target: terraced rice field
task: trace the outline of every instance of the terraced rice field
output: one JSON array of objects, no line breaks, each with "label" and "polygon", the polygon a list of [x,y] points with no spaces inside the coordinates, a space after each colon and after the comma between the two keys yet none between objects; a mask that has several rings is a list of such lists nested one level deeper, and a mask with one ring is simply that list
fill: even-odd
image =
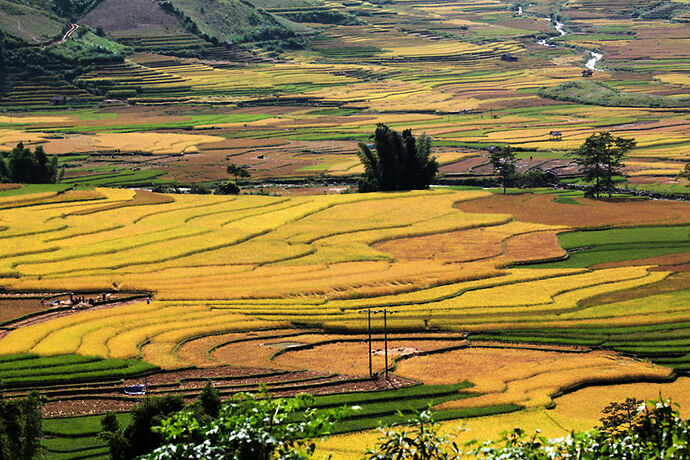
[{"label": "terraced rice field", "polygon": [[[190,400],[211,376],[223,397],[264,384],[277,394],[316,392],[321,409],[344,403],[361,405],[366,412],[343,423],[342,431],[369,429],[379,420],[396,421],[395,409],[421,409],[432,400],[442,419],[469,418],[463,439],[495,437],[501,430],[517,425],[559,435],[596,424],[601,406],[631,392],[648,398],[641,385],[650,385],[684,402],[690,365],[690,207],[686,203],[637,200],[593,201],[574,193],[545,190],[501,196],[484,191],[440,189],[407,193],[273,196],[166,195],[102,187],[204,182],[226,179],[228,164],[246,165],[255,179],[352,179],[361,172],[355,143],[366,141],[378,122],[432,136],[443,179],[451,183],[492,178],[486,150],[490,145],[513,145],[519,149],[518,171],[549,170],[564,180],[579,173],[568,154],[593,133],[604,130],[638,140],[623,169],[630,186],[657,191],[686,193],[687,181],[676,177],[688,160],[690,121],[686,105],[689,31],[682,22],[630,17],[629,4],[599,0],[559,3],[566,34],[559,38],[550,19],[554,3],[540,0],[520,8],[502,1],[405,2],[328,6],[356,13],[363,24],[325,26],[305,50],[288,51],[278,60],[260,51],[215,48],[181,29],[164,40],[152,33],[122,36],[137,51],[123,63],[91,67],[71,84],[50,76],[11,85],[0,101],[7,110],[0,117],[0,149],[8,151],[19,142],[58,155],[66,174],[58,186],[0,187],[0,376],[10,397],[40,386],[47,399],[46,415],[62,416],[128,409],[137,399],[122,395],[122,384],[149,382],[149,394],[181,394]],[[622,95],[660,97],[668,106],[642,108],[541,98],[539,90],[578,80],[591,51],[603,53],[590,79]],[[94,435],[97,417],[47,422],[50,455],[99,457],[106,449]],[[359,455],[376,434],[332,438],[325,447],[341,459]],[[372,370],[377,378],[370,380],[366,309],[388,309],[386,350],[382,314],[373,314]],[[69,106],[45,110],[54,95],[66,95]],[[196,50],[198,58],[150,53],[160,48],[171,54]],[[69,294],[88,298],[73,310]],[[390,382],[384,379],[387,353]]]},{"label": "terraced rice field", "polygon": [[[679,266],[654,264],[652,258],[688,253],[690,209],[685,203],[576,201],[560,204],[558,195],[538,194],[496,196],[484,191],[439,190],[395,193],[279,197],[261,196],[168,195],[102,188],[89,192],[8,196],[3,211],[1,283],[6,292],[34,292],[3,307],[4,330],[0,330],[0,375],[12,395],[40,385],[48,398],[47,413],[55,415],[128,408],[134,401],[119,394],[120,379],[138,383],[146,374],[152,393],[194,395],[210,375],[225,396],[264,383],[281,395],[305,389],[318,394],[389,388],[384,376],[386,354],[394,388],[426,383],[418,396],[398,396],[417,405],[432,399],[445,418],[487,414],[527,407],[550,407],[558,394],[581,386],[636,381],[668,382],[690,367],[688,285]],[[585,232],[573,231],[591,226],[585,219],[579,223],[560,207],[590,207],[592,215],[609,215],[598,224],[637,227]],[[373,314],[372,370],[379,378],[369,380],[366,308],[389,309],[387,350],[383,348],[383,316]],[[393,420],[394,410],[378,408],[369,416],[346,421],[341,430],[372,428],[376,417]],[[39,297],[65,299],[69,293],[89,292],[83,309],[71,309],[69,303],[40,308]],[[638,217],[652,204],[669,227],[651,227]],[[616,265],[597,267],[619,248]],[[586,245],[589,249],[562,261],[569,250]],[[449,385],[472,385],[470,392],[451,391]],[[108,296],[119,296],[122,300],[100,304]],[[141,292],[150,293],[155,299],[143,301]],[[124,292],[138,293],[125,302]],[[74,400],[89,401],[91,410]],[[653,235],[646,244],[640,235]]]}]

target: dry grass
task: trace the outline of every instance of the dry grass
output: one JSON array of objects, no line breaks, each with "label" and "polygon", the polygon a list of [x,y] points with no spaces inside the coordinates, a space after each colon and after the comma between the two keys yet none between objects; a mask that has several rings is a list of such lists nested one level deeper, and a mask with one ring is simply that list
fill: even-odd
[{"label": "dry grass", "polygon": [[559,244],[557,236],[558,231],[538,231],[529,233],[516,235],[510,238],[505,241],[505,258],[508,263],[535,261],[561,257],[566,254]]},{"label": "dry grass", "polygon": [[[563,437],[573,431],[583,431],[593,428],[598,420],[589,420],[585,421],[541,408],[536,408],[505,414],[442,422],[441,431],[456,436],[455,440],[460,444],[473,440],[484,441],[490,439],[500,439],[502,431],[510,431],[518,425],[530,435],[539,429],[542,435],[551,438]],[[320,458],[332,453],[332,460],[350,460],[362,457],[366,448],[374,446],[380,433],[374,430],[363,432],[352,433],[328,437],[321,443],[317,445],[315,458]]]},{"label": "dry grass", "polygon": [[198,151],[198,145],[222,141],[224,138],[216,136],[189,134],[155,133],[100,133],[95,135],[96,147],[102,149],[115,150],[129,152],[149,152],[155,154],[179,154],[190,153]]},{"label": "dry grass", "polygon": [[[179,347],[176,353],[179,358],[197,367],[214,367],[223,364],[233,364],[229,362],[220,361],[210,356],[210,350],[219,345],[233,341],[244,340],[267,336],[295,333],[294,329],[276,329],[265,331],[256,331],[236,332],[216,335],[204,336],[186,342]],[[225,356],[232,360],[232,354],[222,351],[216,356],[220,357]]]},{"label": "dry grass", "polygon": [[[439,260],[447,262],[460,262],[491,258],[504,255],[508,258],[516,257],[520,260],[525,257],[528,251],[535,258],[544,259],[555,253],[554,244],[544,246],[543,252],[540,243],[554,237],[553,231],[544,238],[539,232],[550,230],[548,226],[513,221],[505,224],[481,227],[453,232],[392,240],[374,245],[377,250],[390,254],[398,260]],[[556,239],[555,244],[562,253]],[[535,247],[539,249],[535,253]]]},{"label": "dry grass", "polygon": [[11,320],[32,313],[49,309],[48,304],[42,305],[40,299],[36,298],[32,299],[4,299],[0,299],[0,323]]},{"label": "dry grass", "polygon": [[11,208],[16,206],[20,207],[53,204],[68,203],[86,201],[105,200],[106,196],[95,190],[71,190],[58,194],[51,192],[45,192],[50,195],[36,194],[26,195],[27,199],[20,195],[16,197],[14,201],[8,201],[0,204],[0,209],[4,209]]},{"label": "dry grass", "polygon": [[[131,200],[113,203],[105,206],[88,208],[83,209],[72,212],[70,215],[86,215],[125,207],[147,205],[152,205],[168,203],[172,203],[176,200],[171,196],[154,193],[146,190],[137,190]],[[102,195],[98,194],[104,198]]]}]

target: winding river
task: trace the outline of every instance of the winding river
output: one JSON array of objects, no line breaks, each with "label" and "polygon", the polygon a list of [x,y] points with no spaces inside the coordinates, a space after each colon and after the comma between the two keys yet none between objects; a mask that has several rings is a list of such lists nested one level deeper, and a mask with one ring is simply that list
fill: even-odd
[{"label": "winding river", "polygon": [[[590,51],[591,57],[585,64],[586,69],[594,71],[598,71],[601,70],[596,68],[597,62],[603,58],[603,54],[598,52]],[[548,21],[553,23],[555,29],[561,37],[567,35],[567,33],[564,29],[564,23],[554,20],[550,18],[543,18]],[[537,43],[543,46],[552,47],[556,45],[551,42],[551,38],[539,40]]]}]

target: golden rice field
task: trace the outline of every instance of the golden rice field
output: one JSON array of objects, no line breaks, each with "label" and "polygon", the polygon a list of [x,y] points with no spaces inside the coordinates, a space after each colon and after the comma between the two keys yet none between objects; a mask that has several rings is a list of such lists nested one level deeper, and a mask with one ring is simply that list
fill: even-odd
[{"label": "golden rice field", "polygon": [[[490,197],[489,192],[449,190],[295,197],[187,195],[162,196],[115,189],[98,189],[93,192],[70,192],[27,207],[10,200],[2,215],[0,283],[6,290],[116,291],[152,291],[156,301],[94,311],[85,311],[15,329],[1,339],[0,354],[35,353],[41,355],[78,354],[108,358],[139,358],[165,369],[226,364],[253,367],[305,368],[327,371],[330,357],[365,345],[360,334],[357,344],[347,345],[346,335],[333,335],[328,343],[317,344],[319,335],[306,335],[280,341],[315,344],[311,350],[289,351],[273,358],[276,348],[247,341],[246,332],[309,326],[314,331],[358,333],[366,329],[366,318],[359,309],[389,307],[396,311],[388,325],[392,332],[436,330],[455,334],[455,343],[464,343],[464,333],[541,328],[566,329],[576,323],[581,326],[649,324],[690,317],[687,309],[618,305],[581,307],[583,299],[658,283],[669,275],[648,265],[624,266],[594,270],[582,268],[520,268],[510,263],[563,257],[554,235],[571,227],[516,220],[509,214],[489,214],[460,211],[456,205]],[[496,365],[513,352],[475,348],[470,351],[454,351],[400,361],[399,374],[432,383],[437,360],[455,362],[459,371],[445,375],[454,383],[470,378],[485,395],[467,404],[514,402],[524,405],[548,405],[551,394],[580,382],[668,376],[671,370],[618,357],[610,352],[570,355],[532,351],[537,358],[512,368],[510,376],[504,367],[475,378],[466,369],[479,369],[451,356],[476,356],[478,362],[497,352],[491,362]],[[346,352],[337,373],[363,373],[367,360],[348,361]],[[399,336],[395,346],[440,349],[453,345],[445,342],[406,344],[407,336]],[[550,369],[550,385],[539,376],[539,369]],[[373,327],[380,333],[383,317],[374,314]]]},{"label": "golden rice field", "polygon": [[[690,206],[683,202],[593,200],[548,191],[500,196],[487,191],[440,188],[414,192],[330,195],[297,193],[289,196],[167,195],[103,187],[24,194],[2,186],[0,200],[0,328],[0,358],[27,353],[44,357],[71,355],[137,361],[169,390],[190,396],[203,376],[213,376],[226,395],[259,382],[258,374],[272,375],[269,383],[326,392],[385,388],[384,321],[380,311],[372,315],[374,383],[368,380],[367,309],[387,309],[389,370],[395,384],[453,385],[469,381],[476,396],[435,404],[435,410],[471,410],[515,404],[518,412],[443,423],[443,431],[456,433],[459,441],[494,438],[515,426],[554,437],[595,426],[606,403],[631,396],[646,399],[662,394],[688,406],[690,296],[686,277],[690,252],[683,239],[674,246],[650,237],[649,247],[665,251],[648,255],[642,245],[629,256],[555,268],[544,261],[568,261],[597,248],[563,248],[564,232],[614,227],[690,225]],[[20,142],[60,155],[66,181],[120,174],[156,173],[136,184],[225,181],[228,164],[246,165],[254,178],[352,179],[364,170],[357,157],[357,142],[368,142],[377,122],[431,136],[444,181],[490,178],[486,149],[492,144],[519,147],[521,173],[541,167],[569,175],[577,172],[568,154],[599,130],[638,141],[626,160],[624,172],[631,184],[685,188],[677,176],[689,159],[690,113],[687,106],[615,107],[539,97],[539,90],[579,80],[590,49],[605,55],[588,81],[605,84],[620,92],[679,100],[688,97],[687,28],[682,22],[634,18],[617,2],[596,9],[576,0],[558,6],[568,34],[558,38],[549,17],[556,11],[544,0],[518,6],[497,0],[457,0],[434,4],[406,0],[381,5],[326,2],[324,6],[358,14],[358,25],[308,25],[319,32],[304,50],[287,50],[278,57],[259,49],[236,61],[231,53],[202,59],[141,52],[116,65],[97,65],[77,78],[78,87],[96,87],[103,104],[40,112],[16,106],[0,114],[0,149],[7,152]],[[378,433],[365,432],[329,437],[317,451],[337,459],[359,458]],[[74,309],[44,306],[42,296],[84,294],[138,295],[134,300]],[[536,43],[545,33],[552,36],[553,48]],[[121,375],[103,381],[119,391]],[[83,381],[52,381],[71,389]],[[561,131],[562,140],[553,140],[550,131]],[[336,386],[319,387],[331,378]]]},{"label": "golden rice field", "polygon": [[[654,381],[667,394],[682,397],[683,380],[676,380],[675,366],[687,349],[684,324],[690,323],[685,291],[653,291],[675,270],[648,263],[615,264],[606,268],[549,268],[549,264],[525,267],[516,264],[564,258],[557,235],[580,227],[599,225],[688,224],[690,209],[686,203],[659,203],[656,218],[647,221],[650,202],[603,203],[578,198],[580,205],[557,204],[555,196],[535,194],[496,196],[486,191],[459,191],[448,188],[409,192],[282,197],[268,196],[167,195],[123,189],[99,189],[9,196],[0,200],[0,287],[9,292],[150,292],[154,299],[115,306],[90,308],[26,323],[0,334],[0,357],[28,353],[40,356],[80,355],[108,359],[139,360],[166,371],[239,369],[276,373],[276,381],[301,374],[316,379],[365,379],[368,374],[367,316],[360,310],[387,308],[389,371],[405,381],[439,386],[471,381],[476,396],[435,405],[437,410],[474,409],[514,404],[524,409],[514,414],[469,421],[459,439],[494,436],[498,423],[534,424],[557,435],[564,427],[589,428],[602,401],[619,398],[624,382]],[[349,459],[374,441],[375,433],[362,433],[355,442],[347,435],[330,438],[322,448]],[[374,314],[373,372],[385,372],[382,314]],[[570,210],[589,208],[590,219],[575,217]],[[640,299],[623,294],[648,290]],[[583,386],[585,393],[560,394]],[[575,410],[580,397],[591,403]],[[445,430],[459,423],[444,423]]]}]

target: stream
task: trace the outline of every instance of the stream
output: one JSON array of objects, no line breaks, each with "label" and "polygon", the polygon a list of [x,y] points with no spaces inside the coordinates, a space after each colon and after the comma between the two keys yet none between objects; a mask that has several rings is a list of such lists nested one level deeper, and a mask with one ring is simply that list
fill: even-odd
[{"label": "stream", "polygon": [[[601,70],[596,68],[596,64],[603,58],[603,54],[594,51],[590,51],[591,57],[585,64],[586,69],[594,71],[598,71]],[[560,36],[564,36],[568,34],[564,29],[564,23],[552,19],[548,17],[544,19],[554,24],[554,29],[558,32]],[[544,46],[551,47],[557,46],[553,43],[552,43],[550,38],[548,39],[543,39],[538,41],[537,44]]]},{"label": "stream", "polygon": [[596,65],[599,60],[603,58],[603,54],[592,51],[593,52],[590,52],[592,57],[586,62],[585,67],[590,70],[597,70]]}]

